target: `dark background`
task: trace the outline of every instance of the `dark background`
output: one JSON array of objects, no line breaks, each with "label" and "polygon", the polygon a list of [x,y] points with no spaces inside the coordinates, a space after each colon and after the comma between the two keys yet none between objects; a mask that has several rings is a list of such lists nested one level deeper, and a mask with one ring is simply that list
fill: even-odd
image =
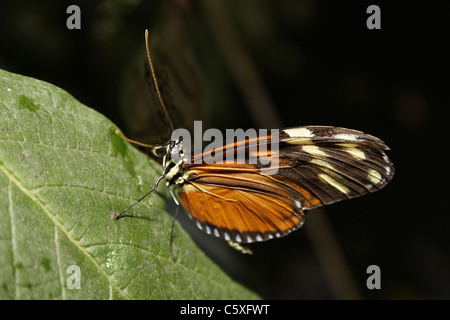
[{"label": "dark background", "polygon": [[[253,245],[254,255],[246,256],[224,247],[209,254],[234,277],[266,298],[284,299],[351,298],[376,299],[450,299],[450,220],[446,204],[449,194],[447,114],[450,86],[449,1],[340,1],[311,0],[147,1],[131,0],[70,2],[55,1],[11,1],[0,4],[0,68],[46,81],[65,89],[83,103],[107,116],[132,137],[149,142],[165,141],[169,136],[166,124],[145,84],[145,56],[144,29],[150,28],[150,44],[165,100],[178,126],[190,127],[193,120],[204,120],[204,127],[233,128],[283,127],[316,124],[340,126],[361,130],[383,139],[391,149],[389,156],[396,166],[396,173],[391,183],[380,192],[311,212],[304,227],[286,238]],[[366,9],[371,3],[381,7],[381,30],[368,30]],[[68,30],[66,8],[75,3],[81,8],[81,30]],[[374,264],[381,268],[381,290],[367,290],[367,267]],[[192,231],[200,246],[214,240]]]}]

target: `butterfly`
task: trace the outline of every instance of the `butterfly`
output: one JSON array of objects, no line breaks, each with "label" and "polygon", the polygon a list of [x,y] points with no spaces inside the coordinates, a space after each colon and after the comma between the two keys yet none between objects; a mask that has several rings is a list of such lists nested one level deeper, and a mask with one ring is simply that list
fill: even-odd
[{"label": "butterfly", "polygon": [[[243,244],[264,241],[285,236],[303,225],[306,212],[317,207],[360,196],[382,189],[394,176],[394,166],[385,153],[389,149],[383,141],[376,137],[356,130],[330,126],[301,126],[279,130],[277,135],[270,134],[252,139],[248,138],[226,144],[211,150],[192,154],[185,154],[183,142],[174,138],[166,144],[152,147],[152,153],[163,158],[163,172],[152,189],[134,204],[120,214],[116,219],[121,218],[124,213],[152,192],[163,178],[176,202],[176,198],[169,187],[174,186],[178,191],[178,199],[199,228],[207,233],[236,244]],[[255,153],[263,159],[267,154],[278,159],[275,173],[265,171],[266,165],[264,161],[251,162],[249,157]],[[220,155],[224,158],[238,159],[237,154],[244,150],[245,161],[223,162],[211,163],[210,158]],[[160,103],[165,108],[157,86],[147,45],[148,57]],[[259,154],[259,149],[252,148],[255,143],[265,147],[266,152]],[[279,147],[274,150],[267,147],[275,144]],[[137,143],[118,133],[125,139],[131,142]],[[165,109],[166,119],[170,117]]]}]

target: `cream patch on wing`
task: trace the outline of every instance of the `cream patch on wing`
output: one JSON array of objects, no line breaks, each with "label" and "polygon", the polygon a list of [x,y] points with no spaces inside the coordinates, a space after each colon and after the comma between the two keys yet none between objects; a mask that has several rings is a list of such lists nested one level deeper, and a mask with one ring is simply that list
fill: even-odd
[{"label": "cream patch on wing", "polygon": [[319,174],[319,178],[323,181],[327,183],[335,188],[341,192],[345,194],[349,194],[350,192],[350,190],[344,185],[340,183],[328,175],[321,173],[323,174]]}]

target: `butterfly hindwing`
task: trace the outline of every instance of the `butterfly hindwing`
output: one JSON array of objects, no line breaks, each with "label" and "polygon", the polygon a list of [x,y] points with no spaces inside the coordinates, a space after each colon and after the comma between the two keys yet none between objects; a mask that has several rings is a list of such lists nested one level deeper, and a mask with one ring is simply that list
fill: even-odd
[{"label": "butterfly hindwing", "polygon": [[[179,192],[180,201],[196,221],[198,226],[206,232],[228,240],[244,243],[267,240],[276,237],[281,237],[300,227],[303,222],[303,212],[300,199],[304,198],[302,194],[280,181],[276,181],[272,177],[260,174],[251,170],[246,172],[244,166],[239,165],[240,169],[231,173],[228,169],[221,170],[220,166],[200,166],[195,166],[195,170]],[[311,201],[309,193],[305,192],[309,196],[303,201]]]}]

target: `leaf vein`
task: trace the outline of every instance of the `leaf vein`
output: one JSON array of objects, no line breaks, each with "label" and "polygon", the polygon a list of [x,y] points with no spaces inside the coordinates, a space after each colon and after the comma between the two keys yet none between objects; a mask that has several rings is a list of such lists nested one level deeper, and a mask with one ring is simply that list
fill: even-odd
[{"label": "leaf vein", "polygon": [[61,263],[59,246],[58,231],[56,224],[54,227],[54,234],[55,250],[57,263],[59,276],[60,283],[61,289],[61,295],[63,300],[66,300],[65,289],[64,284],[64,280],[61,267]]}]

